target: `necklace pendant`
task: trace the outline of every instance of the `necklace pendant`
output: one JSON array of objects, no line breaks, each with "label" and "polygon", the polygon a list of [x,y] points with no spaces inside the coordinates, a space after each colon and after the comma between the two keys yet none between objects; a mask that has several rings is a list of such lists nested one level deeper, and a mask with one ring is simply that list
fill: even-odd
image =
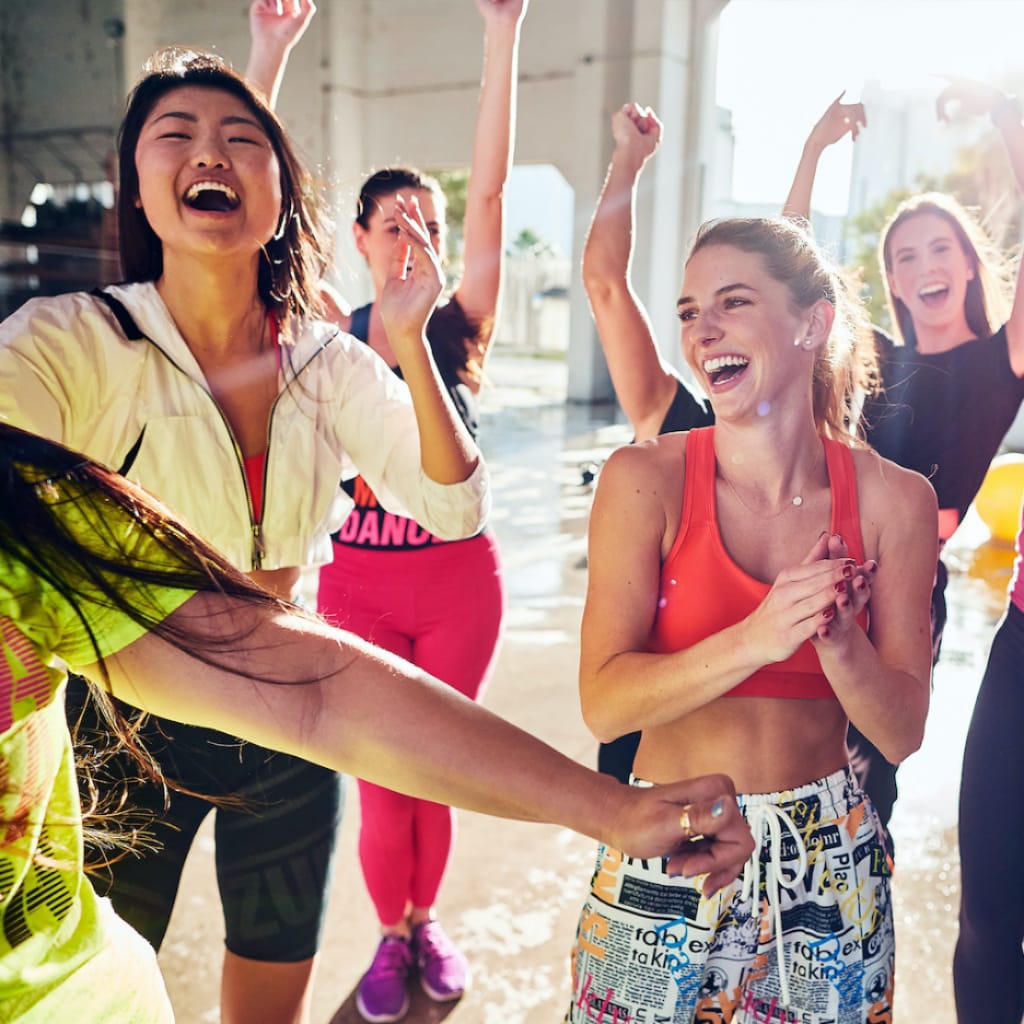
[{"label": "necklace pendant", "polygon": [[795,495],[792,500],[792,504],[797,507],[801,506],[803,503],[803,497],[800,495]]}]

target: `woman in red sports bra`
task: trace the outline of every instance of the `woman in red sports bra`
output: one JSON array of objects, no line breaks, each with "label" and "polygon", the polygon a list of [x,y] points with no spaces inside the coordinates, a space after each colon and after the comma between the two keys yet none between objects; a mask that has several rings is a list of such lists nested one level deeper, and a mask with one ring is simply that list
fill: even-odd
[{"label": "woman in red sports bra", "polygon": [[579,925],[574,961],[574,995],[567,1021],[833,1021],[839,1024],[891,1019],[894,951],[889,873],[877,816],[849,768],[845,736],[851,720],[894,762],[919,746],[930,696],[929,598],[937,549],[935,496],[926,479],[879,457],[849,435],[846,423],[861,357],[858,310],[833,268],[801,227],[779,220],[725,220],[703,227],[687,263],[679,306],[684,355],[714,408],[715,426],[632,445],[615,452],[603,469],[591,519],[588,591],[583,621],[580,684],[583,715],[600,740],[642,729],[633,785],[659,785],[699,772],[722,771],[732,775],[757,848],[741,880],[708,898],[699,881],[669,877],[662,862],[638,862],[601,846],[593,885]]}]

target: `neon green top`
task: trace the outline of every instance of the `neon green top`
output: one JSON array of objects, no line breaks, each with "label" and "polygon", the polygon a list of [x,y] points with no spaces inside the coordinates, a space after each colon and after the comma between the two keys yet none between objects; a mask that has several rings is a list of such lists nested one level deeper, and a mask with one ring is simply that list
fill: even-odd
[{"label": "neon green top", "polygon": [[[78,604],[96,639],[95,648],[84,623],[65,598],[12,557],[0,552],[0,1021],[52,1021],[55,1007],[73,1008],[75,1021],[144,1022],[169,1020],[169,1010],[151,948],[115,918],[106,901],[98,898],[82,871],[83,849],[82,822],[70,739],[63,705],[67,668],[88,665],[127,646],[146,630],[117,608],[79,597]],[[42,484],[56,514],[73,533],[99,552],[137,555],[160,551],[127,512],[103,497],[82,501],[82,486]],[[157,620],[170,613],[193,593],[127,582],[127,594]],[[76,590],[82,590],[82,580],[73,580]]]}]

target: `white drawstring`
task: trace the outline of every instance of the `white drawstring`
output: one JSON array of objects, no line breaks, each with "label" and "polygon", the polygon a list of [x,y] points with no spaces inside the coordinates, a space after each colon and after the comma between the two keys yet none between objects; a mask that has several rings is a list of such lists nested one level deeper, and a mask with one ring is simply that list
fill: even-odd
[{"label": "white drawstring", "polygon": [[[748,822],[755,841],[755,849],[744,868],[742,895],[744,899],[752,895],[754,905],[759,907],[761,849],[767,839],[770,856],[766,871],[766,893],[774,924],[782,1000],[784,1006],[789,1006],[790,999],[781,924],[778,888],[782,887],[792,890],[804,878],[808,866],[807,853],[802,835],[788,814],[775,804],[759,803],[750,808]],[[789,881],[783,881],[781,857],[783,836],[782,825],[786,828],[795,840],[798,857],[797,870]]]}]

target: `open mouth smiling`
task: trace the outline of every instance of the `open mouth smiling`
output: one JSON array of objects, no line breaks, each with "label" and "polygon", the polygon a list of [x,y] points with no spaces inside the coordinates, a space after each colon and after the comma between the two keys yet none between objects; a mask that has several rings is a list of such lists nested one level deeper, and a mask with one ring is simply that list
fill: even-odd
[{"label": "open mouth smiling", "polygon": [[943,284],[933,284],[920,289],[917,294],[920,301],[927,305],[938,305],[945,299],[948,294],[949,290],[948,286]]},{"label": "open mouth smiling", "polygon": [[725,355],[705,360],[703,364],[703,368],[712,385],[719,385],[731,380],[741,373],[750,362],[747,358],[737,355]]},{"label": "open mouth smiling", "polygon": [[184,203],[191,208],[199,211],[230,212],[238,208],[240,204],[240,197],[231,187],[221,182],[209,180],[197,182],[191,185],[186,192],[183,198]]}]

